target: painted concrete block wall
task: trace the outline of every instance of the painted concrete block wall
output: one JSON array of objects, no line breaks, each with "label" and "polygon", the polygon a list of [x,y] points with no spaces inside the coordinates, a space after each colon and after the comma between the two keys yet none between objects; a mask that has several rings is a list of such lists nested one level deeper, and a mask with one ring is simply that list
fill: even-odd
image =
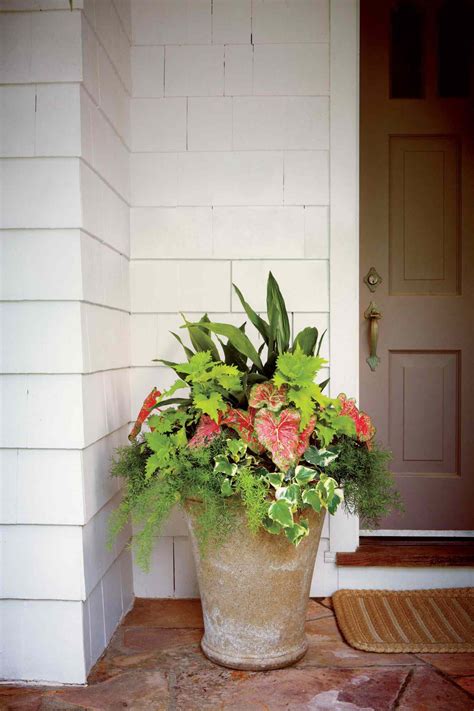
[{"label": "painted concrete block wall", "polygon": [[[328,0],[174,0],[134,0],[132,7],[131,192],[131,416],[133,420],[150,387],[169,383],[170,375],[151,361],[158,356],[172,360],[182,357],[178,346],[168,331],[179,327],[181,310],[192,320],[207,311],[218,319],[240,324],[245,318],[230,285],[235,281],[255,308],[264,312],[267,271],[272,270],[281,286],[291,313],[293,331],[314,323],[323,331],[329,327],[330,215],[330,29]],[[134,570],[136,596],[194,596],[198,594],[186,528],[178,513],[166,527],[154,553],[152,572],[147,576]],[[325,594],[334,584],[334,563],[324,564],[324,553],[329,550],[329,526],[327,522],[319,556],[324,572],[313,585],[313,594]],[[326,336],[325,355],[329,355],[329,340]]]},{"label": "painted concrete block wall", "polygon": [[0,4],[0,148],[2,177],[0,314],[1,324],[0,375],[2,411],[0,453],[0,523],[2,555],[0,606],[3,648],[1,678],[84,683],[87,671],[103,650],[133,596],[131,558],[125,547],[128,531],[110,551],[105,546],[108,516],[119,497],[119,485],[107,476],[113,447],[125,441],[130,413],[129,370],[129,160],[130,10],[128,2],[74,2],[74,12],[69,10],[69,2],[23,1]]}]

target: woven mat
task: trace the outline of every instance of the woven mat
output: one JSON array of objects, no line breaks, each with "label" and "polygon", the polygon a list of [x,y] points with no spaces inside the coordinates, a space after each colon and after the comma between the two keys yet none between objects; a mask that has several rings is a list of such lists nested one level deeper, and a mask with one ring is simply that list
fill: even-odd
[{"label": "woven mat", "polygon": [[353,647],[360,650],[383,653],[441,653],[474,652],[474,588],[421,590],[407,591],[365,590],[341,590],[336,592],[332,598],[338,624],[347,643]]}]

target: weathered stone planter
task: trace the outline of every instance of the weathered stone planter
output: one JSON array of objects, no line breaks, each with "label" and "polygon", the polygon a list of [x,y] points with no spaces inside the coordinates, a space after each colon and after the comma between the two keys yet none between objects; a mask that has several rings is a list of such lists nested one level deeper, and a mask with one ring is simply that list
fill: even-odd
[{"label": "weathered stone planter", "polygon": [[284,537],[261,532],[254,537],[247,528],[243,511],[238,512],[238,525],[220,546],[207,552],[203,559],[200,554],[195,533],[197,504],[190,504],[186,512],[197,572],[203,610],[205,633],[201,643],[202,650],[210,660],[230,668],[250,670],[265,670],[285,667],[299,660],[307,650],[304,627],[312,575],[324,517],[313,512],[309,514],[311,533],[296,548]]}]

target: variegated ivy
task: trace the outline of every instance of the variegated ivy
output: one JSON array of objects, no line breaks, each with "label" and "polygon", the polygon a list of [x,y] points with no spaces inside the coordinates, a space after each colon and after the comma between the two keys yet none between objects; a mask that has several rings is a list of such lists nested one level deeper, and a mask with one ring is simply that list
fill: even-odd
[{"label": "variegated ivy", "polygon": [[273,535],[283,533],[295,546],[309,533],[308,511],[334,513],[343,500],[343,493],[336,480],[327,475],[327,466],[337,458],[341,442],[350,440],[357,446],[369,446],[374,431],[368,416],[359,412],[354,402],[342,395],[334,400],[323,393],[327,381],[318,383],[318,372],[328,363],[320,355],[321,339],[316,328],[307,326],[291,341],[289,316],[277,282],[270,272],[267,287],[267,321],[253,310],[238,289],[234,287],[249,321],[260,334],[261,343],[258,348],[245,333],[246,323],[239,328],[230,324],[211,322],[206,314],[198,323],[191,323],[185,317],[183,328],[187,330],[191,346],[185,345],[178,334],[173,334],[185,350],[186,360],[180,363],[160,361],[175,371],[178,380],[162,394],[155,390],[147,399],[135,424],[132,438],[134,442],[145,420],[148,427],[140,440],[147,455],[144,473],[145,486],[162,476],[179,476],[180,451],[207,448],[216,437],[225,438],[225,446],[213,457],[212,468],[220,483],[220,496],[226,500],[238,500],[241,493],[242,472],[251,476],[266,493],[261,526]]}]

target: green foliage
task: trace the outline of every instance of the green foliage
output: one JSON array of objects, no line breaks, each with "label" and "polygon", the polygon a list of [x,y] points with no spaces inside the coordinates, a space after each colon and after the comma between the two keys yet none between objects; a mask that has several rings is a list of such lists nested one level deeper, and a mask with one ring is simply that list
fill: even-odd
[{"label": "green foliage", "polygon": [[381,519],[393,510],[403,511],[400,495],[394,488],[394,481],[388,467],[391,456],[389,452],[380,447],[377,442],[373,442],[370,449],[363,443],[359,443],[352,439],[345,437],[340,441],[338,458],[327,467],[328,474],[335,478],[344,491],[345,506],[348,511],[359,515],[363,524],[369,527],[376,527]]},{"label": "green foliage", "polygon": [[[251,323],[264,339],[257,351],[245,333],[245,327],[211,322],[207,314],[194,324],[183,316],[192,347],[184,344],[178,334],[172,334],[182,346],[187,360],[181,363],[160,361],[173,369],[179,378],[157,399],[152,411],[146,404],[146,430],[127,447],[118,449],[111,473],[124,479],[124,499],[110,519],[110,540],[122,531],[131,517],[136,532],[133,542],[138,563],[147,570],[153,544],[173,506],[192,507],[196,534],[203,555],[210,546],[218,546],[236,523],[236,512],[243,507],[249,529],[284,535],[295,546],[309,534],[308,511],[333,513],[344,500],[347,510],[357,512],[366,523],[372,524],[400,502],[387,469],[389,455],[371,442],[363,443],[357,440],[355,421],[363,417],[352,400],[343,408],[340,398],[334,400],[321,393],[328,381],[316,385],[315,378],[326,361],[319,355],[322,339],[315,327],[306,327],[290,342],[290,320],[280,288],[270,272],[267,284],[267,321],[257,314],[234,284],[235,291]],[[184,397],[175,396],[179,390],[185,390]]]}]

